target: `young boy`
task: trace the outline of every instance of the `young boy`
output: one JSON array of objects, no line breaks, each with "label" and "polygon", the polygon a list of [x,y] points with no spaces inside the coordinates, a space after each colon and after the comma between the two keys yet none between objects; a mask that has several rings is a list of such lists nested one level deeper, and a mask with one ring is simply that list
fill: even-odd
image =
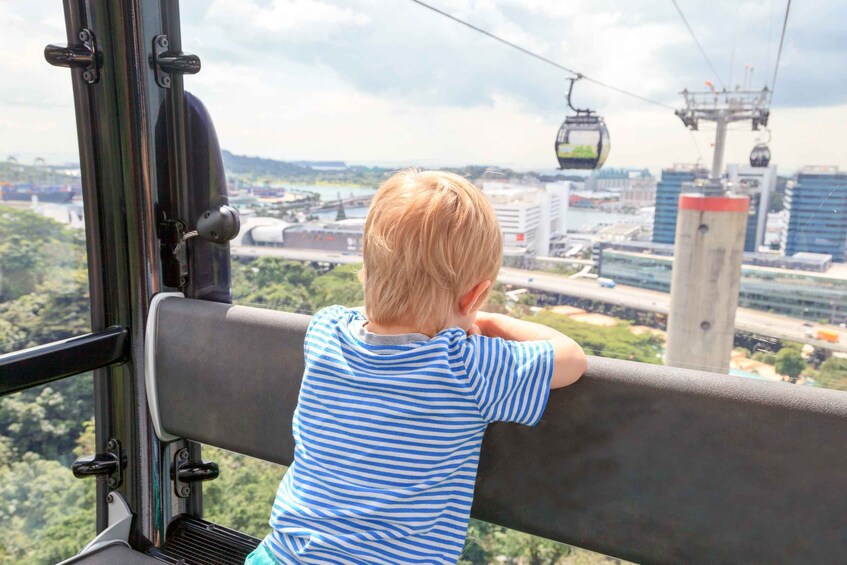
[{"label": "young boy", "polygon": [[293,424],[296,458],[279,486],[270,521],[273,531],[247,560],[247,564],[456,564],[462,550],[469,517],[483,433],[491,421],[510,421],[534,426],[541,418],[550,389],[571,385],[585,372],[586,358],[575,341],[546,326],[479,311],[489,295],[502,261],[502,236],[494,213],[481,191],[460,176],[445,173],[407,171],[394,175],[377,190],[366,222],[363,239],[365,314],[336,305],[322,310],[312,320],[305,339],[305,372]]}]

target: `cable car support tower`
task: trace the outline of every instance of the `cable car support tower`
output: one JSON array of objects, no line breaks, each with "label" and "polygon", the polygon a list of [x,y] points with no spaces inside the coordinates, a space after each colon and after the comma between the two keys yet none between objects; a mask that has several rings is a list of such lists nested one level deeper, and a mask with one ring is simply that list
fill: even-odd
[{"label": "cable car support tower", "polygon": [[734,339],[734,325],[738,299],[745,233],[749,207],[749,197],[730,194],[722,179],[725,145],[728,125],[733,122],[750,120],[754,131],[768,124],[770,91],[766,87],[760,91],[715,91],[696,92],[682,91],[686,107],[675,111],[688,129],[698,130],[700,120],[716,122],[716,132],[711,173],[707,183],[680,194],[675,239],[666,359],[666,365],[727,373]]}]

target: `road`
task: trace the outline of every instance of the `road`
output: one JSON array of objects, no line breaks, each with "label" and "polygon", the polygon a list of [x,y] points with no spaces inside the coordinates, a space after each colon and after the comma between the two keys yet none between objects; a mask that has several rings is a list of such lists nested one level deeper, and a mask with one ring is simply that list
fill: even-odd
[{"label": "road", "polygon": [[[594,279],[570,279],[564,276],[540,272],[503,268],[498,277],[499,281],[507,284],[539,291],[554,293],[618,305],[639,310],[665,314],[669,312],[670,294],[620,285],[612,289],[600,287]],[[825,329],[839,333],[839,343],[831,343],[805,337],[805,333],[811,329],[804,320],[738,307],[736,315],[736,330],[807,344],[826,349],[847,353],[847,331],[836,326],[815,324],[814,329]],[[337,252],[273,247],[233,246],[232,255],[251,257],[272,256],[295,260],[324,262],[340,264],[361,263],[361,256]]]}]

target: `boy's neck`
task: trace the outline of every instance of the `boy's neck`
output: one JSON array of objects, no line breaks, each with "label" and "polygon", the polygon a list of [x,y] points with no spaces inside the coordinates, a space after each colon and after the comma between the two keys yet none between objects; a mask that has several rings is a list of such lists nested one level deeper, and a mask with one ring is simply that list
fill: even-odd
[{"label": "boy's neck", "polygon": [[370,321],[366,323],[365,328],[369,332],[380,335],[390,335],[411,334],[415,333],[425,335],[429,337],[434,337],[434,334],[420,330],[420,329],[413,325],[405,324],[380,324]]},{"label": "boy's neck", "polygon": [[[402,322],[387,324],[380,324],[372,321],[368,321],[365,326],[366,330],[373,333],[381,335],[395,335],[415,333],[425,335],[432,338],[439,332],[437,331],[423,329],[417,324]],[[459,327],[466,331],[470,328],[476,315],[474,314],[464,316],[457,314],[448,319],[444,328]]]}]

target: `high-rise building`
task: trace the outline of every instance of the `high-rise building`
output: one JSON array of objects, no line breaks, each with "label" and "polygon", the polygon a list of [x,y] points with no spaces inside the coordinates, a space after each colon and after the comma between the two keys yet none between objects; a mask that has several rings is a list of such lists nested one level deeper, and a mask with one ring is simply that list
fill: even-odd
[{"label": "high-rise building", "polygon": [[822,253],[832,255],[834,262],[844,262],[847,243],[847,173],[839,171],[837,167],[806,167],[787,185],[784,202],[788,215],[788,222],[783,234],[781,245],[783,253],[790,255],[800,252]]},{"label": "high-rise building", "polygon": [[504,254],[508,256],[530,255],[547,256],[551,253],[551,240],[553,236],[565,233],[565,216],[568,208],[570,185],[570,181],[562,181],[551,183],[484,180],[481,184],[483,192],[491,204],[497,216],[504,239]]},{"label": "high-rise building", "polygon": [[[731,193],[749,198],[750,206],[745,234],[744,252],[756,252],[764,242],[766,224],[770,195],[775,189],[777,178],[776,165],[758,168],[747,165],[729,164],[727,168],[727,185]],[[708,171],[692,165],[677,164],[672,168],[663,170],[662,178],[657,187],[653,233],[653,243],[674,244],[680,193],[701,193],[698,181],[708,178]]]},{"label": "high-rise building", "polygon": [[698,191],[694,185],[695,181],[708,179],[708,171],[696,165],[682,164],[676,164],[671,168],[663,169],[661,180],[657,183],[653,231],[653,243],[674,244],[679,202],[679,197],[681,193]]},{"label": "high-rise building", "polygon": [[730,164],[727,167],[728,186],[732,194],[748,197],[750,202],[745,237],[744,252],[757,252],[764,244],[770,196],[776,189],[777,173],[776,165],[771,165],[767,167],[753,167],[748,165]]}]

